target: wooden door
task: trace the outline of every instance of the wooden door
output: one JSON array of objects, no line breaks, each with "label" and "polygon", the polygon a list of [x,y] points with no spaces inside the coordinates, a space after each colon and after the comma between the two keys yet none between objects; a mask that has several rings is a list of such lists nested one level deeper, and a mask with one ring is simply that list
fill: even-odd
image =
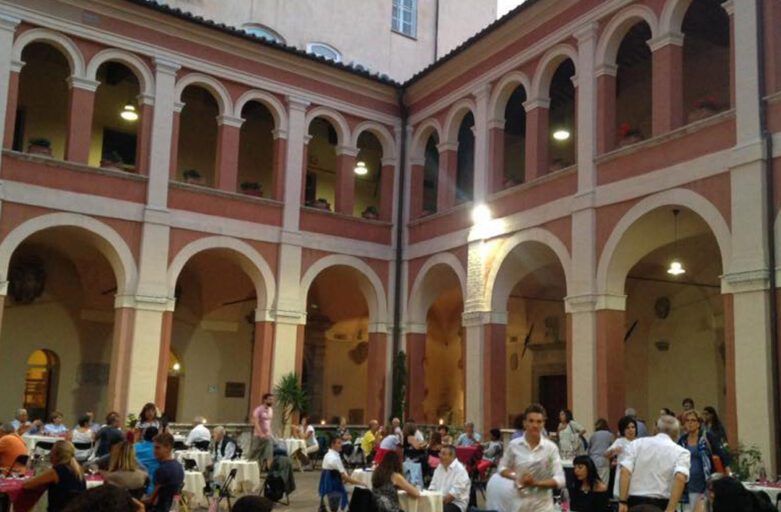
[{"label": "wooden door", "polygon": [[548,376],[541,376],[539,379],[539,402],[545,407],[548,417],[546,421],[546,427],[549,432],[556,432],[558,424],[558,415],[559,411],[567,407],[567,380],[566,375],[552,375]]}]

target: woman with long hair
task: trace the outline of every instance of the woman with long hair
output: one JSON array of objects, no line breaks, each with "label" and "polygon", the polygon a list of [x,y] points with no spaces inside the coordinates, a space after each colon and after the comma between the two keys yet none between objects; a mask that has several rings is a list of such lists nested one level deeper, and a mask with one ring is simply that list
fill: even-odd
[{"label": "woman with long hair", "polygon": [[571,510],[575,512],[608,512],[609,493],[607,491],[607,485],[600,478],[595,465],[591,457],[584,455],[574,457],[573,464],[575,477],[577,481],[570,498],[571,504]]},{"label": "woman with long hair", "polygon": [[584,453],[581,437],[587,432],[578,422],[573,419],[572,412],[568,409],[564,409],[559,412],[558,438],[560,453],[562,459],[573,459],[575,456]]},{"label": "woman with long hair", "polygon": [[40,490],[44,488],[48,489],[48,512],[61,512],[72,499],[85,491],[86,487],[82,470],[75,457],[75,449],[72,443],[61,439],[55,443],[50,452],[50,460],[52,467],[35,477],[25,482],[23,488],[29,490]]},{"label": "woman with long hair", "polygon": [[409,495],[415,498],[420,497],[420,491],[404,478],[401,460],[396,452],[388,452],[383,458],[381,463],[375,468],[372,477],[372,489],[379,512],[400,512],[400,506],[398,496],[398,491],[403,490]]},{"label": "woman with long hair", "polygon": [[683,423],[685,432],[680,438],[678,444],[689,451],[691,464],[689,477],[684,494],[684,502],[687,503],[686,510],[692,511],[697,502],[705,498],[707,487],[707,482],[711,475],[716,471],[713,466],[713,456],[717,455],[724,461],[725,455],[722,449],[714,441],[711,435],[704,431],[702,427],[702,419],[696,410],[691,409],[682,413]]},{"label": "woman with long hair", "polygon": [[92,452],[92,446],[94,442],[94,434],[90,424],[91,420],[89,416],[85,415],[79,418],[78,423],[71,433],[71,440],[74,444],[79,444],[85,447],[89,444],[89,448],[76,449],[76,457],[78,462],[82,463],[88,460]]},{"label": "woman with long hair", "polygon": [[703,424],[703,430],[710,435],[714,442],[724,449],[727,445],[727,435],[726,430],[721,421],[717,412],[713,406],[706,406],[703,410],[702,416]]},{"label": "woman with long hair", "polygon": [[111,452],[108,471],[101,472],[105,482],[124,488],[132,492],[141,489],[141,495],[146,487],[148,478],[148,474],[139,468],[136,459],[134,445],[126,440],[113,446]]},{"label": "woman with long hair", "polygon": [[156,405],[150,402],[145,404],[142,408],[137,421],[136,428],[142,435],[146,428],[150,427],[154,427],[161,431],[161,424]]},{"label": "woman with long hair", "polygon": [[638,429],[636,419],[632,416],[624,416],[619,420],[618,427],[618,431],[620,436],[608,449],[604,455],[611,461],[611,465],[617,468],[616,473],[613,494],[615,498],[619,498],[620,484],[620,474],[619,465],[625,456],[626,450],[630,443],[637,438]]}]

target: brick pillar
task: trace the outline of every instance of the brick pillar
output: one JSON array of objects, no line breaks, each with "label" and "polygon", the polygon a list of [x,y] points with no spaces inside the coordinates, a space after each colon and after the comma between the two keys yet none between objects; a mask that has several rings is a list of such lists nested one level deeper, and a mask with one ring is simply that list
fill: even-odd
[{"label": "brick pillar", "polygon": [[597,344],[596,351],[597,399],[597,408],[598,416],[607,419],[610,425],[616,424],[623,415],[625,408],[624,349],[625,319],[625,312],[617,310],[599,310],[597,314]]},{"label": "brick pillar", "polygon": [[[0,106],[6,106],[5,124],[0,125],[0,140],[6,148],[10,148],[12,144],[17,101],[19,72],[24,63],[12,60],[12,51],[16,29],[22,20],[6,13],[0,17],[0,55],[4,56],[0,60]],[[0,167],[2,164],[2,159],[0,159]]]},{"label": "brick pillar", "polygon": [[178,166],[178,155],[181,114],[182,110],[185,106],[184,103],[178,101],[174,103],[174,110],[172,123],[170,153],[170,180],[177,180]]},{"label": "brick pillar", "polygon": [[149,175],[150,150],[152,132],[153,110],[153,99],[145,97],[144,95],[138,95],[139,115],[137,130],[136,158],[136,172],[141,175]]},{"label": "brick pillar", "polygon": [[442,212],[450,209],[455,206],[456,198],[457,160],[457,143],[441,143],[437,147],[439,151],[439,166],[437,188],[437,212]]},{"label": "brick pillar", "polygon": [[229,192],[237,192],[238,188],[238,168],[239,160],[240,128],[244,121],[242,118],[236,118],[224,115],[220,115],[217,119],[218,125],[218,139],[215,168],[217,175],[215,180],[217,187],[221,190]]},{"label": "brick pillar", "polygon": [[272,391],[272,366],[274,346],[274,323],[269,321],[255,321],[250,391],[249,395],[250,399],[249,403],[250,411],[255,407],[260,404],[263,394],[267,393]]},{"label": "brick pillar", "polygon": [[489,122],[489,156],[491,169],[490,174],[490,188],[489,193],[495,193],[504,189],[505,174],[504,169],[505,135],[504,131],[505,121],[497,119]]},{"label": "brick pillar", "polygon": [[382,166],[380,188],[381,192],[380,197],[379,214],[380,220],[387,222],[393,221],[393,204],[395,197],[395,173],[396,163],[395,159],[389,158],[382,158]]},{"label": "brick pillar", "polygon": [[284,201],[284,196],[285,175],[286,163],[287,141],[287,134],[279,130],[274,130],[273,155],[271,198],[278,201]]},{"label": "brick pillar", "polygon": [[135,309],[123,307],[115,309],[111,355],[111,363],[109,369],[109,380],[107,392],[107,409],[126,414],[128,406],[127,386],[129,381],[130,356],[133,336]]},{"label": "brick pillar", "polygon": [[295,366],[295,372],[300,381],[302,375],[303,369],[303,355],[305,343],[305,324],[299,324],[297,327],[296,336],[295,355],[296,353]]},{"label": "brick pillar", "polygon": [[425,398],[425,349],[427,335],[424,333],[409,333],[407,336],[407,367],[408,374],[407,397],[407,415],[419,421],[423,421],[424,416],[423,407],[423,401]]},{"label": "brick pillar", "polygon": [[424,205],[424,200],[423,196],[424,190],[424,165],[422,160],[412,160],[410,163],[410,202],[410,220],[418,219],[422,214]]},{"label": "brick pillar", "polygon": [[70,77],[68,81],[70,89],[69,94],[69,103],[68,126],[65,157],[66,160],[84,164],[88,164],[91,137],[95,92],[100,83],[92,80]]},{"label": "brick pillar", "polygon": [[604,65],[597,72],[597,96],[598,108],[596,109],[597,119],[597,153],[600,154],[608,152],[616,148],[616,134],[617,130],[616,113],[617,94],[616,87],[616,79],[617,67],[613,65]]},{"label": "brick pillar", "polygon": [[166,403],[167,381],[170,364],[171,337],[172,333],[173,311],[167,311],[163,313],[162,324],[160,350],[158,365],[157,378],[155,396],[155,403],[162,407]]},{"label": "brick pillar", "polygon": [[683,34],[669,34],[655,39],[650,44],[652,52],[652,130],[654,136],[666,133],[684,125],[683,84]]},{"label": "brick pillar", "polygon": [[302,168],[301,170],[302,174],[301,189],[301,206],[304,206],[306,203],[306,181],[308,166],[308,152],[309,150],[308,145],[312,138],[312,135],[305,135],[303,142]]},{"label": "brick pillar", "polygon": [[531,181],[547,173],[549,166],[548,146],[549,142],[549,99],[540,99],[538,100],[529,100],[523,104],[526,111],[526,182]]},{"label": "brick pillar", "polygon": [[387,334],[383,333],[369,333],[368,362],[368,366],[367,371],[368,377],[366,397],[366,412],[365,423],[374,418],[382,422],[385,415],[385,406],[386,376],[389,370],[387,362]]},{"label": "brick pillar", "polygon": [[506,324],[486,324],[484,328],[484,335],[485,349],[483,362],[484,366],[484,392],[485,398],[483,427],[486,431],[492,428],[499,428],[507,426],[506,391],[506,367],[507,363],[506,350]]},{"label": "brick pillar", "polygon": [[337,153],[336,163],[337,167],[336,176],[335,201],[334,207],[336,212],[351,216],[353,215],[355,188],[355,173],[354,171],[356,163],[357,149],[342,146],[337,148],[336,155]]},{"label": "brick pillar", "polygon": [[7,106],[5,120],[5,130],[4,135],[3,148],[8,149],[12,148],[15,131],[15,124],[18,105],[19,81],[19,76],[23,63],[20,62],[16,63],[12,63],[12,69],[9,75],[8,91]]}]

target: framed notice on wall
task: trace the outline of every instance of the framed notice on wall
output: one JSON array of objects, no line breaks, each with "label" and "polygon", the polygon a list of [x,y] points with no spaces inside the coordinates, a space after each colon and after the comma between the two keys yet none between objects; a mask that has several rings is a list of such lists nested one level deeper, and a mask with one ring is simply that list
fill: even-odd
[{"label": "framed notice on wall", "polygon": [[246,385],[242,382],[226,382],[225,389],[225,398],[244,398]]}]

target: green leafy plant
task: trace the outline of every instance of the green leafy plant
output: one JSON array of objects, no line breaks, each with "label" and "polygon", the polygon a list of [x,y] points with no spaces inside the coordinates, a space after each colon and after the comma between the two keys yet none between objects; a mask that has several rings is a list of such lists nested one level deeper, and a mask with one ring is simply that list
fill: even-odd
[{"label": "green leafy plant", "polygon": [[196,180],[201,178],[201,176],[200,172],[195,169],[188,169],[182,172],[184,173],[182,174],[183,178],[188,179],[196,179]]},{"label": "green leafy plant", "polygon": [[396,354],[393,365],[393,382],[392,405],[392,416],[403,420],[406,401],[407,376],[406,361],[406,355],[404,351],[401,351]]},{"label": "green leafy plant", "polygon": [[129,413],[126,418],[125,423],[125,427],[131,429],[135,428],[136,424],[137,424],[138,420],[137,416],[133,413]]},{"label": "green leafy plant", "polygon": [[758,448],[754,446],[746,446],[740,443],[737,449],[733,450],[730,454],[732,458],[730,466],[736,478],[742,481],[749,481],[755,479],[757,471],[762,462],[762,455]]},{"label": "green leafy plant", "polygon": [[276,403],[282,410],[283,428],[287,431],[290,425],[293,414],[305,412],[308,405],[309,398],[306,392],[295,373],[289,373],[284,375],[274,389],[274,394]]},{"label": "green leafy plant", "polygon": [[51,142],[49,139],[41,137],[36,137],[38,138],[31,138],[29,141],[29,145],[50,148],[51,146]]}]

